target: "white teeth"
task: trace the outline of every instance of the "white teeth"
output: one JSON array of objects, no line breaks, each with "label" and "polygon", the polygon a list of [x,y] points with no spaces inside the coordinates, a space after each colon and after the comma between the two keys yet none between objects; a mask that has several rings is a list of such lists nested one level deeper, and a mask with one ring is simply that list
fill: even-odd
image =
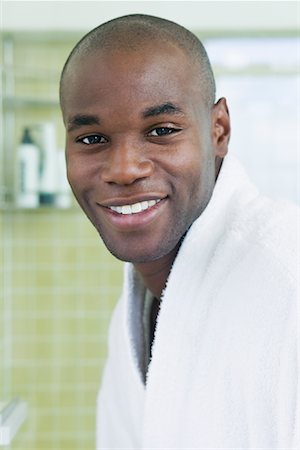
[{"label": "white teeth", "polygon": [[137,204],[133,204],[131,207],[132,213],[138,213],[142,211],[142,207],[141,203],[135,203]]},{"label": "white teeth", "polygon": [[145,201],[141,202],[141,204],[142,210],[146,210],[148,207],[148,201]]},{"label": "white teeth", "polygon": [[124,215],[135,214],[145,210],[155,205],[159,202],[160,202],[160,199],[156,200],[144,201],[129,205],[117,206],[111,206],[110,208],[111,210]]},{"label": "white teeth", "polygon": [[126,205],[122,206],[122,214],[127,215],[127,214],[131,214],[131,206],[129,205]]}]

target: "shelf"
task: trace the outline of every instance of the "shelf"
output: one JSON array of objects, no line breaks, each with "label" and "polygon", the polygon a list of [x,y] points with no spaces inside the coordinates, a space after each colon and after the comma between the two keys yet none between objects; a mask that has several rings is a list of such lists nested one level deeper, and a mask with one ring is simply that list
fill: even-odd
[{"label": "shelf", "polygon": [[6,206],[0,205],[0,215],[2,213],[1,212],[14,213],[26,213],[30,214],[48,212],[46,213],[57,212],[64,213],[75,211],[76,209],[73,205],[67,208],[63,208],[55,206],[40,206],[36,208],[24,208],[12,206]]},{"label": "shelf", "polygon": [[21,207],[17,205],[13,202],[8,201],[4,201],[0,202],[0,212],[23,212],[27,213],[57,211],[63,212],[66,211],[71,211],[78,208],[78,204],[74,201],[72,197],[71,196],[70,204],[67,206],[59,206],[59,205],[55,203],[51,204],[41,204],[35,208],[31,208]]},{"label": "shelf", "polygon": [[3,73],[4,77],[9,79],[13,78],[15,80],[21,79],[23,83],[27,81],[32,82],[36,82],[47,81],[47,83],[52,83],[56,85],[59,81],[60,77],[60,73],[57,69],[56,71],[38,67],[38,66],[33,67],[21,66],[13,65],[15,66],[7,66],[3,67]]},{"label": "shelf", "polygon": [[25,97],[4,97],[3,100],[3,104],[4,108],[10,109],[33,108],[41,107],[42,108],[59,108],[59,104],[58,100],[53,99],[41,98],[33,99],[35,98]]},{"label": "shelf", "polygon": [[21,207],[17,206],[14,202],[10,201],[3,201],[5,200],[0,201],[0,216],[2,212],[3,213],[24,213],[28,214],[41,213],[50,213],[54,212],[65,213],[77,211],[79,210],[79,206],[71,196],[70,204],[67,206],[60,206],[57,204],[41,204],[35,208],[29,208]]},{"label": "shelf", "polygon": [[16,398],[7,403],[4,402],[0,403],[0,446],[5,446],[10,445],[14,437],[25,420],[27,416],[28,412],[28,407],[26,403],[17,398]]}]

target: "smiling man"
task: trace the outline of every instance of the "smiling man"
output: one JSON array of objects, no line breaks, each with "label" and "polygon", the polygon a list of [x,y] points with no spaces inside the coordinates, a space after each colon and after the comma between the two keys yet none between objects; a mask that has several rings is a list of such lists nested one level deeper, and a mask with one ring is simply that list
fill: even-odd
[{"label": "smiling man", "polygon": [[73,49],[63,69],[60,89],[61,105],[67,133],[66,148],[68,176],[74,195],[112,254],[126,262],[123,294],[114,313],[110,329],[109,354],[99,396],[97,431],[97,448],[113,449],[262,448],[296,448],[297,375],[296,314],[296,212],[292,206],[274,204],[260,195],[236,160],[227,155],[230,132],[230,121],[225,98],[215,101],[215,85],[212,70],[204,48],[196,36],[175,23],[151,16],[131,15],[112,20],[91,31]]}]

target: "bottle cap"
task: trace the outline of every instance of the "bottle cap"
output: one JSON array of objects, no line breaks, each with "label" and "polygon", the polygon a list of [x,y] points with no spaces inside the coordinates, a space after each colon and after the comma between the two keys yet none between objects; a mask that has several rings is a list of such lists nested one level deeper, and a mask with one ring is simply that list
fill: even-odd
[{"label": "bottle cap", "polygon": [[23,134],[22,140],[22,144],[32,144],[34,143],[31,137],[29,128],[25,128]]}]

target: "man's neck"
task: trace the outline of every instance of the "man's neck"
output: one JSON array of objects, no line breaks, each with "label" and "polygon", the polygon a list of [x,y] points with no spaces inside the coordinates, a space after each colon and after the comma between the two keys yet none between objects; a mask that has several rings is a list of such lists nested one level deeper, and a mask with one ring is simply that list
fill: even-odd
[{"label": "man's neck", "polygon": [[178,244],[170,253],[159,259],[155,261],[144,263],[135,263],[134,266],[141,279],[143,283],[151,292],[157,300],[161,300],[161,295],[166,285],[167,280],[178,251],[181,244]]}]

